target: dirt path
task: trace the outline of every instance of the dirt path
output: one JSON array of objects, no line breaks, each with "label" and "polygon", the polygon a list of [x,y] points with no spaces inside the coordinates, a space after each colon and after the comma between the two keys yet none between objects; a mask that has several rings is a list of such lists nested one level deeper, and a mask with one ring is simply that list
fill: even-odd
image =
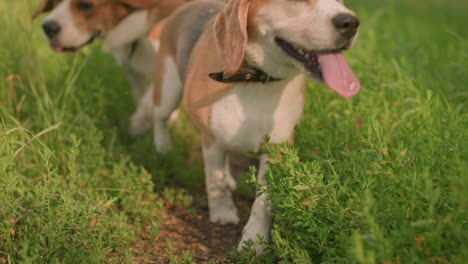
[{"label": "dirt path", "polygon": [[[152,242],[147,234],[142,234],[143,239],[133,244],[132,249],[137,254],[133,256],[134,263],[154,263],[161,264],[170,263],[168,256],[168,247],[172,244],[172,256],[182,256],[184,251],[188,251],[192,257],[193,263],[206,263],[215,260],[213,263],[231,263],[228,257],[228,252],[236,248],[241,237],[242,229],[247,220],[252,200],[242,199],[235,197],[235,202],[241,218],[241,222],[237,225],[219,226],[209,222],[208,210],[206,207],[206,193],[194,193],[192,209],[179,210],[166,208],[162,215],[162,221],[158,235]],[[255,161],[243,159],[231,166],[231,171],[234,177],[238,178],[240,174],[247,171],[250,165],[255,165]]]},{"label": "dirt path", "polygon": [[188,251],[195,263],[207,263],[211,260],[216,260],[216,263],[230,263],[228,256],[228,252],[236,248],[241,236],[242,228],[246,224],[249,201],[235,201],[241,214],[241,223],[236,225],[221,226],[209,223],[208,211],[198,207],[195,212],[188,210],[177,210],[165,209],[162,215],[162,223],[160,227],[158,236],[152,242],[147,234],[141,234],[142,238],[147,238],[137,242],[132,245],[132,250],[137,254],[133,256],[134,263],[155,263],[159,264],[170,263],[167,254],[171,243],[174,251],[170,255],[177,256],[182,256],[183,251]]}]

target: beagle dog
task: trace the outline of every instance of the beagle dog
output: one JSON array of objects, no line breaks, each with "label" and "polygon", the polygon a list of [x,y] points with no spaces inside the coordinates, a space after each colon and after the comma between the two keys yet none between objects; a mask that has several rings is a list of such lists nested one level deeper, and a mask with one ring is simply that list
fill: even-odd
[{"label": "beagle dog", "polygon": [[125,68],[135,101],[138,102],[146,89],[148,81],[153,77],[154,59],[159,47],[159,33],[165,18],[175,9],[189,0],[43,0],[33,15],[33,19],[42,13],[50,11],[42,26],[43,30],[49,41],[52,49],[57,52],[74,52],[91,43],[98,37],[104,37],[103,50],[112,52],[118,64]]},{"label": "beagle dog", "polygon": [[[350,49],[355,42],[360,22],[355,14],[344,6],[342,0],[229,0],[226,5],[215,0],[200,0],[181,7],[168,18],[161,32],[160,51],[156,57],[156,71],[153,88],[147,91],[132,119],[132,129],[134,133],[140,133],[149,128],[148,121],[153,123],[155,148],[162,153],[170,148],[167,121],[172,112],[178,107],[183,95],[185,104],[192,121],[202,134],[203,152],[210,221],[222,225],[239,223],[239,217],[231,195],[237,184],[229,171],[229,152],[257,152],[265,137],[269,136],[269,143],[292,142],[294,130],[303,112],[306,75],[323,83],[342,97],[351,97],[357,94],[361,85],[340,51]],[[248,240],[257,241],[259,236],[268,241],[272,218],[266,192],[262,190],[256,197],[238,249],[242,250]],[[257,179],[260,184],[265,184],[264,174],[267,164],[267,156],[261,156]],[[253,246],[258,255],[262,253],[263,247],[258,244]]]}]

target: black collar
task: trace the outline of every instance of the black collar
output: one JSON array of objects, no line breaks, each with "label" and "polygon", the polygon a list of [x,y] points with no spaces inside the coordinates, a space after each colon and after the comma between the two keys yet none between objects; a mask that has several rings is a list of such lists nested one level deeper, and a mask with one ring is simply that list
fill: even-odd
[{"label": "black collar", "polygon": [[248,82],[253,83],[258,82],[265,83],[283,80],[281,79],[270,76],[261,70],[253,67],[247,67],[249,68],[240,70],[230,77],[225,77],[223,72],[219,72],[209,73],[209,77],[214,80],[219,82],[226,83],[235,83]]}]

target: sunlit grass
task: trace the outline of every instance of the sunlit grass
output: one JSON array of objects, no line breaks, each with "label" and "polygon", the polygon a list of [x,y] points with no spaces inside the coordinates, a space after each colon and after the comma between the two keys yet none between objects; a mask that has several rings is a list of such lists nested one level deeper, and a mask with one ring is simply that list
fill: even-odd
[{"label": "sunlit grass", "polygon": [[[322,85],[308,84],[306,110],[297,131],[293,148],[281,148],[282,159],[272,159],[272,168],[268,174],[275,224],[267,257],[255,260],[261,263],[283,262],[289,263],[462,263],[468,258],[467,245],[467,136],[468,36],[464,16],[468,5],[459,1],[373,1],[346,1],[360,16],[362,24],[359,40],[354,49],[346,54],[348,61],[362,82],[362,92],[354,99],[341,99]],[[134,108],[123,71],[116,67],[110,55],[101,53],[98,45],[86,48],[78,54],[67,56],[52,53],[40,31],[40,20],[32,22],[29,14],[38,1],[1,1],[0,70],[0,263],[82,263],[131,262],[131,243],[138,240],[141,229],[156,236],[162,206],[158,194],[170,200],[173,191],[165,188],[168,182],[183,186],[190,191],[203,190],[203,171],[199,160],[188,166],[193,146],[198,139],[184,114],[172,129],[176,150],[167,157],[156,155],[149,136],[133,139],[127,133],[128,119]],[[233,256],[235,263],[252,262],[252,255]],[[189,206],[190,196],[179,201]]]}]

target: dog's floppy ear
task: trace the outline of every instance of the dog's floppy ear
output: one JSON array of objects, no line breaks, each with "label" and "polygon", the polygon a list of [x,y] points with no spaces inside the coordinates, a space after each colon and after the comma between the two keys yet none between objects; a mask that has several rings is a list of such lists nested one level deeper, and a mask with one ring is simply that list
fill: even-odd
[{"label": "dog's floppy ear", "polygon": [[34,13],[33,12],[32,18],[34,19],[42,13],[52,10],[54,7],[54,0],[42,0],[40,4]]},{"label": "dog's floppy ear", "polygon": [[149,8],[153,7],[161,2],[161,0],[119,0],[119,1],[128,5],[129,6],[136,8]]},{"label": "dog's floppy ear", "polygon": [[229,0],[229,1],[221,12],[216,18],[214,25],[214,31],[219,54],[224,61],[224,77],[229,77],[235,74],[239,69],[243,61],[248,38],[247,25],[250,0]]}]

